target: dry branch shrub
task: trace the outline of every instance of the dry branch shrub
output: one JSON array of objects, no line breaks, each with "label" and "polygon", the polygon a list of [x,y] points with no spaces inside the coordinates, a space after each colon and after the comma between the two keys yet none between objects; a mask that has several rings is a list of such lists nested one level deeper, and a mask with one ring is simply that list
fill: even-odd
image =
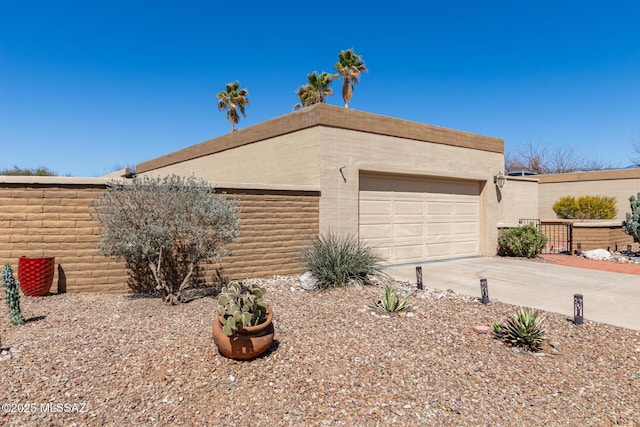
[{"label": "dry branch shrub", "polygon": [[[130,286],[134,292],[159,293],[165,301],[174,304],[181,301],[181,292],[192,284],[199,271],[199,263],[213,258],[220,259],[225,253],[225,247],[239,235],[240,209],[237,201],[227,199],[225,195],[215,195],[213,187],[205,181],[191,177],[185,178],[173,175],[161,178],[152,178],[145,176],[128,181],[114,181],[109,183],[107,189],[93,204],[92,217],[102,224],[100,239],[97,245],[103,255],[125,261],[130,272]],[[155,289],[149,289],[151,283],[155,284]]]}]

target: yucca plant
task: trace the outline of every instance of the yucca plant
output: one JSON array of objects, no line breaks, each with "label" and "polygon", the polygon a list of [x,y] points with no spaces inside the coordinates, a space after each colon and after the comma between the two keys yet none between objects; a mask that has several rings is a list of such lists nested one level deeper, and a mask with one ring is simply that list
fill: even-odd
[{"label": "yucca plant", "polygon": [[544,316],[540,316],[538,311],[534,311],[528,308],[519,308],[516,312],[509,315],[505,323],[494,323],[492,326],[494,337],[510,343],[516,346],[526,347],[532,350],[539,350],[545,338],[545,320]]},{"label": "yucca plant", "polygon": [[385,294],[384,298],[379,300],[375,302],[375,306],[381,310],[387,312],[397,312],[403,310],[406,306],[410,295],[408,295],[402,299],[399,299],[396,293],[388,283],[385,287]]},{"label": "yucca plant", "polygon": [[302,256],[314,278],[319,289],[326,289],[338,287],[344,287],[354,283],[359,285],[368,284],[371,276],[378,276],[382,275],[380,268],[382,258],[377,255],[372,248],[366,245],[353,236],[342,236],[330,232],[329,234],[319,236],[313,243],[312,247],[303,251]]}]

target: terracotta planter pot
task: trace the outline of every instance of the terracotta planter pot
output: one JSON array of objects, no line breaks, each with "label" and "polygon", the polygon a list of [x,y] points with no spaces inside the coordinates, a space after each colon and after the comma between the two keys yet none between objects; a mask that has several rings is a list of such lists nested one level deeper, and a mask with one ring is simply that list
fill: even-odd
[{"label": "terracotta planter pot", "polygon": [[18,280],[22,291],[25,296],[43,296],[48,294],[53,282],[55,266],[55,257],[42,257],[36,258],[20,257],[18,261]]},{"label": "terracotta planter pot", "polygon": [[231,336],[227,336],[223,331],[222,317],[220,315],[213,323],[213,338],[221,354],[232,359],[245,360],[254,358],[266,351],[272,343],[274,336],[274,329],[272,321],[272,313],[271,308],[268,308],[266,321],[259,325],[241,328]]}]

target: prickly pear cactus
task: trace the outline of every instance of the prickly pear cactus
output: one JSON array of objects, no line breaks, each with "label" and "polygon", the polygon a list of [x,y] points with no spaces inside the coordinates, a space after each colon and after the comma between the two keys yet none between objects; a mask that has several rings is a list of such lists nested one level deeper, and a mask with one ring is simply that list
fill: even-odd
[{"label": "prickly pear cactus", "polygon": [[258,325],[266,321],[267,317],[267,304],[263,298],[267,290],[254,283],[250,283],[246,285],[238,282],[233,282],[222,289],[218,297],[218,314],[223,318],[223,331],[226,335],[231,336],[237,331],[239,327],[245,327]]},{"label": "prickly pear cactus", "polygon": [[626,219],[622,225],[622,230],[627,234],[633,236],[636,241],[640,240],[640,191],[637,195],[637,198],[632,195],[629,199],[631,207],[631,213],[626,213]]},{"label": "prickly pear cactus", "polygon": [[20,298],[18,286],[18,282],[14,279],[12,270],[9,264],[5,264],[2,270],[2,281],[6,297],[5,299],[9,308],[10,321],[16,325],[21,325],[25,323],[25,320],[21,312],[19,298]]}]

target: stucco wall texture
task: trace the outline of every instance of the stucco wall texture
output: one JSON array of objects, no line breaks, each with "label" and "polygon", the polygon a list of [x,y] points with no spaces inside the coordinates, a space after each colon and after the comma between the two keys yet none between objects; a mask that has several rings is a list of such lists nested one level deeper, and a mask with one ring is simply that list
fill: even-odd
[{"label": "stucco wall texture", "polygon": [[481,189],[479,200],[480,218],[479,255],[494,255],[497,236],[497,225],[502,219],[502,211],[493,181],[493,175],[504,168],[503,145],[502,139],[322,104],[317,104],[300,110],[142,163],[137,166],[137,173],[162,176],[168,174],[195,175],[211,181],[230,180],[241,183],[258,183],[266,185],[300,185],[313,186],[320,191],[319,223],[321,232],[333,231],[357,236],[359,232],[359,213],[358,208],[360,177],[361,172],[371,172],[439,178],[445,180],[457,179],[477,183]]},{"label": "stucco wall texture", "polygon": [[640,192],[640,168],[628,169],[610,170],[544,175],[537,176],[539,183],[538,193],[539,197],[539,218],[543,220],[556,220],[557,216],[552,208],[554,202],[561,197],[569,195],[576,197],[584,195],[597,195],[614,196],[617,200],[617,215],[615,219],[621,221],[625,219],[625,213],[630,212],[629,197]]}]

